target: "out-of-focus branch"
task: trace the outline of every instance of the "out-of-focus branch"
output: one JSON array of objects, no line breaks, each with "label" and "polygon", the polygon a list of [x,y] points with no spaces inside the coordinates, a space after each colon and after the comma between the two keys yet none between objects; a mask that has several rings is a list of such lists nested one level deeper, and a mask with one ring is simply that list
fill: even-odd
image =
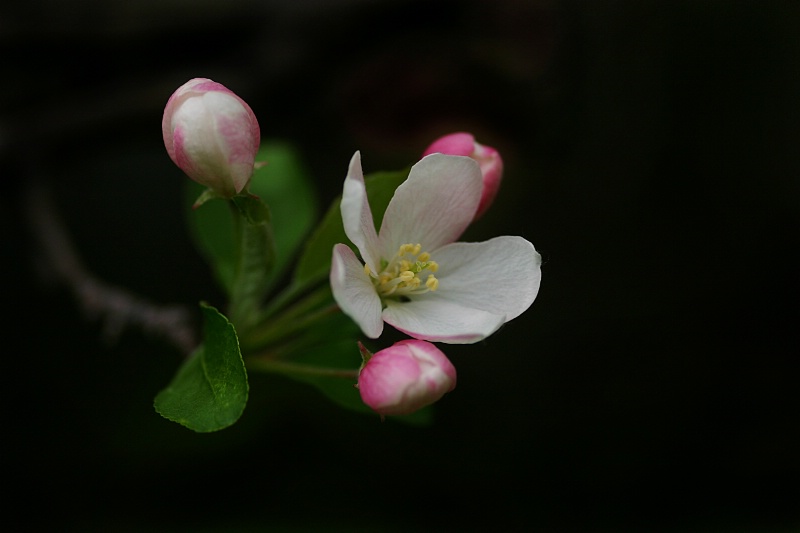
[{"label": "out-of-focus branch", "polygon": [[102,320],[104,324],[104,336],[107,341],[115,341],[126,328],[137,328],[149,334],[164,338],[186,355],[198,345],[189,309],[178,305],[161,306],[97,278],[84,267],[65,227],[58,215],[49,189],[39,181],[32,181],[26,190],[25,208],[42,266],[44,274],[69,287],[88,318]]}]

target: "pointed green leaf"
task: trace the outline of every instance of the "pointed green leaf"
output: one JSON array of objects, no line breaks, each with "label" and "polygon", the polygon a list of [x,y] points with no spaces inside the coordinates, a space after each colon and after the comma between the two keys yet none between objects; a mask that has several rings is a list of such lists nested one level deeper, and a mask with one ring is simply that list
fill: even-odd
[{"label": "pointed green leaf", "polygon": [[213,307],[201,305],[205,321],[205,341],[182,366],[170,384],[155,397],[154,406],[157,412],[166,418],[198,432],[212,432],[228,427],[237,421],[245,408],[249,392],[246,370],[240,354],[237,336],[232,324]]},{"label": "pointed green leaf", "polygon": [[314,186],[307,169],[302,162],[300,154],[288,143],[275,140],[263,142],[255,160],[267,164],[256,169],[250,185],[250,192],[260,197],[270,208],[272,219],[276,250],[273,279],[280,277],[284,270],[297,255],[302,244],[312,229],[318,215],[318,202]]},{"label": "pointed green leaf", "polygon": [[236,251],[232,285],[230,291],[229,316],[241,334],[245,334],[257,318],[257,313],[269,289],[275,254],[275,247],[269,210],[262,200],[254,196],[236,196],[230,201],[233,205],[232,216],[234,223],[234,240],[238,246]]},{"label": "pointed green leaf", "polygon": [[330,270],[333,246],[338,243],[349,243],[344,231],[339,206],[340,198],[337,198],[330,206],[320,224],[310,238],[298,262],[294,275],[293,282],[295,286],[301,287],[323,279]]},{"label": "pointed green leaf", "polygon": [[368,201],[372,212],[376,227],[379,227],[387,207],[397,188],[401,184],[407,179],[410,169],[406,169],[398,171],[386,171],[376,172],[369,174],[365,177],[365,185],[368,197]]}]

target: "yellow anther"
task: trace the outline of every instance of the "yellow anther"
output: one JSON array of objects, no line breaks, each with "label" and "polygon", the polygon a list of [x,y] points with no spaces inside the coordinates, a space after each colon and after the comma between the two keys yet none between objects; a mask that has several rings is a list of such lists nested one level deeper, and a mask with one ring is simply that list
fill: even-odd
[{"label": "yellow anther", "polygon": [[368,264],[365,264],[364,267],[364,271],[367,276],[370,276],[371,274],[371,270]]},{"label": "yellow anther", "polygon": [[[438,263],[430,260],[431,254],[427,252],[422,252],[422,245],[418,243],[406,243],[399,246],[397,254],[389,260],[382,259],[380,263],[380,273],[376,275],[365,264],[364,271],[372,278],[376,288],[381,297],[401,297],[433,291],[438,288],[438,280],[431,274],[437,271],[439,267]],[[421,274],[427,269],[428,273],[427,280],[423,285]]]},{"label": "yellow anther", "polygon": [[439,283],[438,279],[436,279],[433,275],[429,275],[426,282],[426,287],[431,291],[436,291],[438,287]]}]

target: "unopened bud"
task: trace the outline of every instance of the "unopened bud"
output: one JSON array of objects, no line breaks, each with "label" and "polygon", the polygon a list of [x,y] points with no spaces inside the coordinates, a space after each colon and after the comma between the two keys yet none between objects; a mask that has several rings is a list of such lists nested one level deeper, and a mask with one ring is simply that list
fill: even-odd
[{"label": "unopened bud", "polygon": [[165,146],[170,157],[190,178],[214,191],[217,195],[229,198],[243,191],[248,184],[253,174],[255,158],[260,142],[260,130],[256,117],[247,103],[223,85],[205,78],[195,78],[184,84],[173,93],[165,107],[162,123],[162,130]]},{"label": "unopened bud", "polygon": [[379,351],[367,359],[359,374],[358,383],[359,392],[364,403],[381,415],[398,415],[409,414],[437,401],[446,393],[454,389],[456,384],[456,369],[442,351],[429,342],[412,339],[397,342],[390,347]]},{"label": "unopened bud", "polygon": [[474,218],[476,219],[483,215],[493,202],[500,186],[503,172],[503,163],[498,151],[491,147],[482,145],[476,142],[472,134],[463,132],[443,136],[432,143],[423,153],[423,157],[433,153],[441,153],[447,155],[467,156],[478,162],[483,176],[483,185],[482,196]]}]

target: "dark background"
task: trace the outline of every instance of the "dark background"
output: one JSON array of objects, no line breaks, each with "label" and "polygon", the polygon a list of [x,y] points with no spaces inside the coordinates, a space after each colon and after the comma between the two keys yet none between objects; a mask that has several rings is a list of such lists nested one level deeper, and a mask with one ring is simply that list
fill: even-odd
[{"label": "dark background", "polygon": [[[800,529],[800,432],[798,428],[798,247],[800,243],[800,3],[785,1],[377,1],[52,1],[5,3],[0,10],[0,157],[3,290],[4,514],[10,530],[145,531],[665,531],[786,532]],[[544,255],[542,292],[529,311],[482,344],[445,348],[459,370],[459,387],[436,406],[436,424],[422,429],[336,409],[313,390],[283,379],[251,376],[251,401],[239,424],[216,434],[198,435],[163,419],[152,410],[152,397],[172,378],[181,354],[162,339],[128,329],[114,342],[104,342],[102,319],[84,316],[69,290],[42,269],[26,215],[32,184],[44,184],[86,267],[100,278],[159,304],[223,303],[207,268],[188,240],[182,210],[184,177],[165,154],[159,129],[164,103],[177,86],[198,75],[222,82],[250,103],[259,118],[263,137],[294,141],[315,177],[323,206],[338,193],[352,152],[361,149],[366,171],[404,167],[440,134],[466,129],[501,151],[506,161],[505,183],[493,208],[465,237],[478,240],[499,234],[523,235]]]}]

